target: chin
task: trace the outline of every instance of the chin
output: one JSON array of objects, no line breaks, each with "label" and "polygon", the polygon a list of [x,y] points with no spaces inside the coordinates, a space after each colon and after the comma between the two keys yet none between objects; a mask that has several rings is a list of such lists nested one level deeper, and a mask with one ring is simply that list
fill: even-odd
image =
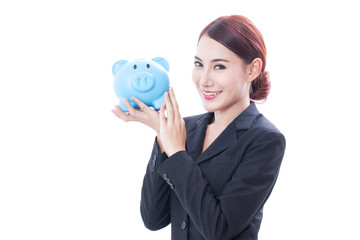
[{"label": "chin", "polygon": [[215,104],[209,104],[208,102],[204,102],[203,100],[203,105],[204,109],[208,112],[214,112],[220,109],[221,107]]}]

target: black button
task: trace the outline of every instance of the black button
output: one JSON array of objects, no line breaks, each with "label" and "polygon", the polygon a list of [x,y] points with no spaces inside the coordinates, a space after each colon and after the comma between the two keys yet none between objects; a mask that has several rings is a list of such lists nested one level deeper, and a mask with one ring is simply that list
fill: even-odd
[{"label": "black button", "polygon": [[187,225],[186,221],[183,221],[180,227],[181,227],[182,231],[183,230],[185,229]]},{"label": "black button", "polygon": [[166,173],[163,174],[163,179],[167,180],[168,178]]},{"label": "black button", "polygon": [[150,167],[150,171],[153,172],[155,171],[156,162],[157,158],[157,156],[158,155],[154,154],[152,159]]}]

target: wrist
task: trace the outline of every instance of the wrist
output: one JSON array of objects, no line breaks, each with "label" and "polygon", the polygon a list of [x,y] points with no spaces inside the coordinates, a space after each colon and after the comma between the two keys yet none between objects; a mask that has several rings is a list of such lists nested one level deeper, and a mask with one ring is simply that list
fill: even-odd
[{"label": "wrist", "polygon": [[177,148],[172,150],[168,152],[165,153],[169,156],[167,157],[169,157],[177,153],[182,151],[186,151],[185,148]]},{"label": "wrist", "polygon": [[161,153],[165,152],[164,149],[161,139],[159,134],[157,134],[156,141],[157,139],[157,143],[159,147],[159,149]]}]

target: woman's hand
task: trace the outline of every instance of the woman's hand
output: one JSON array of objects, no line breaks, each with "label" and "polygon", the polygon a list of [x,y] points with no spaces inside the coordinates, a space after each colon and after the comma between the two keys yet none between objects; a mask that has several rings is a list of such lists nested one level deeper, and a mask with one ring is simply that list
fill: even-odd
[{"label": "woman's hand", "polygon": [[123,99],[124,103],[127,108],[129,113],[128,114],[122,111],[119,106],[116,105],[114,109],[112,111],[116,116],[125,122],[134,121],[140,122],[155,130],[159,136],[160,128],[159,113],[153,109],[151,108],[150,108],[138,99],[134,97],[130,98],[137,103],[139,107],[139,109],[134,109],[131,105],[127,99]]},{"label": "woman's hand", "polygon": [[[163,145],[164,150],[167,155],[170,156],[179,151],[185,150],[186,133],[185,124],[183,119],[180,114],[178,104],[176,100],[174,92],[172,88],[170,88],[170,93],[164,93],[165,103],[161,105],[160,114],[160,135],[161,141]],[[165,107],[166,105],[167,117],[165,115]]]}]

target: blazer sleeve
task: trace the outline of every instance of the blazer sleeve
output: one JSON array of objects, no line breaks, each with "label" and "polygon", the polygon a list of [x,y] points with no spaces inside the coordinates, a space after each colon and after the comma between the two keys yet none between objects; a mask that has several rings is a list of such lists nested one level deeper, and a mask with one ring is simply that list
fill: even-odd
[{"label": "blazer sleeve", "polygon": [[215,239],[231,239],[237,236],[247,227],[266,201],[275,183],[284,153],[285,147],[285,140],[283,135],[278,132],[269,132],[263,134],[252,144],[248,148],[239,165],[232,176],[231,180],[226,184],[221,194],[215,195],[207,181],[203,176],[200,168],[188,154],[184,151],[177,152],[166,160],[157,170],[162,177],[166,176],[171,184],[182,205],[203,237],[208,240]]},{"label": "blazer sleeve", "polygon": [[157,230],[162,228],[166,226],[170,223],[170,205],[169,201],[171,191],[169,187],[157,173],[157,168],[167,157],[165,153],[161,153],[158,144],[155,138],[155,141],[149,162],[147,166],[146,173],[144,177],[143,184],[141,192],[141,197],[140,208],[141,216],[146,227],[151,230]]}]

